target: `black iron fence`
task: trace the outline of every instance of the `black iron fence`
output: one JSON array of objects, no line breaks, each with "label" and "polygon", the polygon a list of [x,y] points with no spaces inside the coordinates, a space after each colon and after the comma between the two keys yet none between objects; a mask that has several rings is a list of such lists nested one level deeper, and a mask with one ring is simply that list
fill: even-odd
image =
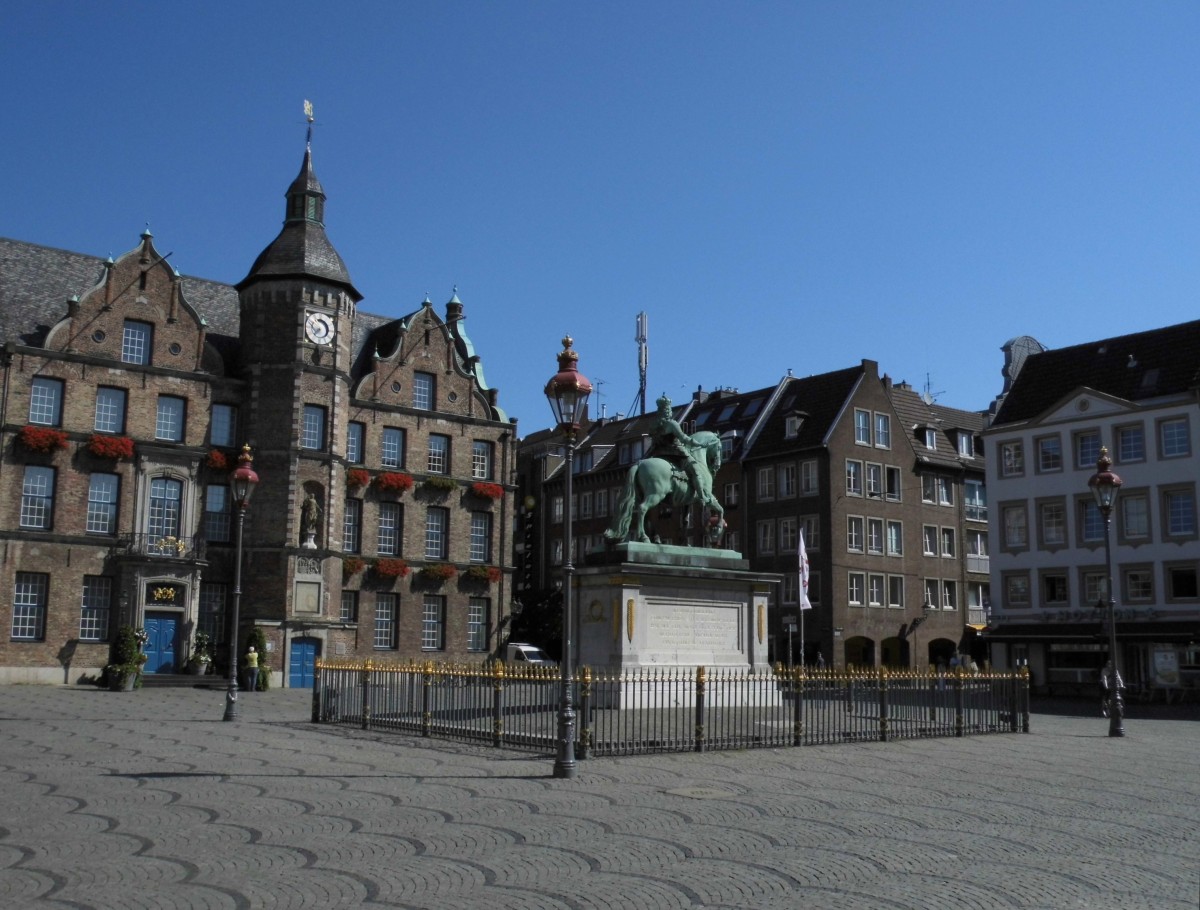
[{"label": "black iron fence", "polygon": [[[573,682],[576,711],[576,754],[583,760],[590,756],[806,745],[1030,731],[1028,672],[977,674],[875,670],[859,672],[808,671],[798,668],[753,674],[734,669],[700,667],[600,674],[583,667]],[[485,742],[498,747],[554,751],[562,681],[556,668],[512,668],[503,664],[467,665],[420,663],[385,665],[367,663],[317,663],[312,702],[312,722],[409,731],[425,736]]]}]

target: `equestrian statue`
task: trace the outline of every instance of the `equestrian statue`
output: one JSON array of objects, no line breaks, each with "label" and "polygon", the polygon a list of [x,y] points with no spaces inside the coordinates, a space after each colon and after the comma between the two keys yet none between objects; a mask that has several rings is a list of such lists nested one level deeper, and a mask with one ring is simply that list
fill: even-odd
[{"label": "equestrian statue", "polygon": [[721,440],[715,433],[704,431],[692,435],[686,434],[672,415],[670,399],[664,395],[657,400],[657,415],[651,431],[652,446],[647,455],[629,469],[624,487],[617,502],[614,517],[605,537],[611,541],[648,542],[644,519],[648,511],[663,501],[674,507],[698,503],[711,509],[710,526],[724,528],[723,508],[713,493],[713,480],[721,464]]}]

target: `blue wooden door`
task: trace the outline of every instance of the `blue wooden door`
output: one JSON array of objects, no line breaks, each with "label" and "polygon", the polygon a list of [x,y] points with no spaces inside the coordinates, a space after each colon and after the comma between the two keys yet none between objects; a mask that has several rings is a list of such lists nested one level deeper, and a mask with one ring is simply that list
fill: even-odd
[{"label": "blue wooden door", "polygon": [[289,667],[289,680],[288,684],[290,688],[311,688],[314,680],[315,663],[320,651],[320,640],[313,638],[298,638],[292,640]]},{"label": "blue wooden door", "polygon": [[178,621],[176,614],[158,613],[147,613],[145,629],[149,637],[144,647],[147,660],[144,669],[144,673],[175,673],[177,668]]}]

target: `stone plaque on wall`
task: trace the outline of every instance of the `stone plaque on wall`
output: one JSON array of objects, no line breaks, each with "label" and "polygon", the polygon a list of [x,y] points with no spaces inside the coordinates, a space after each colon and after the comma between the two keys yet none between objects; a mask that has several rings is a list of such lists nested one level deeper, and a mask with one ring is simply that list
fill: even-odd
[{"label": "stone plaque on wall", "polygon": [[318,614],[320,610],[321,583],[317,582],[305,582],[297,581],[295,584],[294,613]]}]

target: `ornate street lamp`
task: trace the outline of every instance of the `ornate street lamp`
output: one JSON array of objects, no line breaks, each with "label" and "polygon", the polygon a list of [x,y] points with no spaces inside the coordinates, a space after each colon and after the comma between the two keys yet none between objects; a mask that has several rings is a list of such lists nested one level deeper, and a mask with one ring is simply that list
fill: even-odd
[{"label": "ornate street lamp", "polygon": [[229,679],[223,721],[233,721],[239,719],[238,700],[238,637],[241,588],[242,548],[244,519],[250,498],[259,480],[258,476],[251,466],[253,461],[249,444],[243,446],[238,465],[230,475],[230,482],[234,503],[238,512],[236,535],[236,553],[233,608],[229,648]]},{"label": "ornate street lamp", "polygon": [[572,521],[573,467],[576,438],[592,388],[591,382],[577,370],[578,354],[570,348],[574,340],[568,335],[563,338],[563,351],[558,354],[559,370],[546,385],[545,392],[558,427],[566,439],[565,485],[564,496],[563,633],[561,669],[561,687],[557,734],[558,746],[552,775],[557,778],[574,778],[577,770],[574,749],[576,715],[572,706],[573,658],[573,636],[572,577],[574,573]]},{"label": "ornate street lamp", "polygon": [[[1097,471],[1088,482],[1104,521],[1105,531],[1104,536],[1107,596],[1109,655],[1108,667],[1101,674],[1108,673],[1107,684],[1109,727],[1109,737],[1124,737],[1122,683],[1118,667],[1118,661],[1110,536],[1110,526],[1111,516],[1122,482],[1121,478],[1110,470],[1112,463],[1106,447],[1102,447],[1097,463]],[[1102,598],[1097,607],[1102,609],[1105,605]]]}]

